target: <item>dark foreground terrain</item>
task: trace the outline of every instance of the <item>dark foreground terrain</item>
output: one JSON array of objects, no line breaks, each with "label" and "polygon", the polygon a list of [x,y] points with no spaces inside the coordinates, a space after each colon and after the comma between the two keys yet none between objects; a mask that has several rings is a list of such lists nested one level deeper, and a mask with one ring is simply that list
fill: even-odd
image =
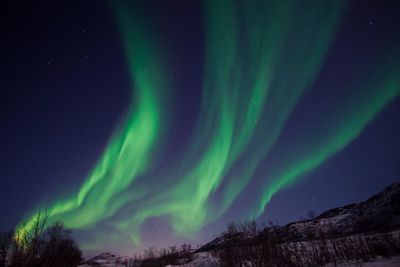
[{"label": "dark foreground terrain", "polygon": [[82,262],[82,266],[234,266],[361,266],[400,266],[400,182],[396,182],[370,198],[363,202],[351,204],[326,211],[317,216],[310,212],[308,218],[282,226],[271,224],[266,227],[259,228],[255,222],[251,221],[237,224],[233,222],[227,225],[227,229],[218,237],[194,251],[189,244],[167,249],[148,248],[143,254],[132,257],[122,257],[108,253],[89,258]]}]

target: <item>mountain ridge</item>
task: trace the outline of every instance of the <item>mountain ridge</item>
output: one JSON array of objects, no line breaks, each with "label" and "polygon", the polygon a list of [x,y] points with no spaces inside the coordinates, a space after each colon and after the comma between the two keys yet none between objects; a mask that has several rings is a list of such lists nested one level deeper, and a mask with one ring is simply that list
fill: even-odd
[{"label": "mountain ridge", "polygon": [[[327,210],[312,218],[292,222],[282,226],[273,225],[262,230],[262,233],[268,231],[276,231],[283,237],[282,241],[287,242],[302,241],[310,239],[310,233],[314,233],[321,232],[326,235],[338,237],[349,235],[361,232],[368,232],[366,233],[389,231],[400,229],[400,181],[396,181],[378,193],[361,202],[353,203]],[[219,236],[199,248],[196,252],[210,251],[224,246],[224,238]]]}]

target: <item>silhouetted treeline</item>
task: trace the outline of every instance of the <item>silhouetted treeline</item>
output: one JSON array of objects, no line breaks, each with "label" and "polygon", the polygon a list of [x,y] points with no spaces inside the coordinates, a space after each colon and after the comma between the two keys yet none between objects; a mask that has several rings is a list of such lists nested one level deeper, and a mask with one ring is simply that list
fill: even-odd
[{"label": "silhouetted treeline", "polygon": [[48,227],[47,226],[47,214],[39,213],[34,221],[32,229],[28,232],[21,233],[16,237],[13,231],[1,233],[0,238],[0,267],[6,266],[11,267],[75,267],[81,262],[82,258],[81,251],[78,245],[70,236],[70,231],[66,230],[60,221]]},{"label": "silhouetted treeline", "polygon": [[275,267],[286,266],[323,266],[329,263],[340,265],[346,261],[364,262],[371,261],[378,257],[390,258],[391,256],[400,255],[400,238],[398,232],[362,233],[353,234],[348,236],[344,236],[333,229],[329,229],[326,225],[319,227],[314,224],[305,224],[303,231],[304,236],[302,241],[288,241],[287,232],[281,231],[280,227],[271,223],[268,227],[259,228],[254,221],[249,221],[237,224],[233,222],[228,224],[226,230],[206,249],[202,249],[192,252],[189,245],[185,245],[179,251],[175,246],[168,249],[158,249],[151,247],[141,255],[135,257],[126,263],[126,267],[151,267],[171,265],[177,265],[185,263],[189,266],[198,252],[208,251],[213,258],[218,260],[218,266],[241,267],[258,267],[271,266]]},{"label": "silhouetted treeline", "polygon": [[336,237],[333,231],[327,231],[321,228],[314,228],[304,229],[307,240],[299,242],[289,242],[285,241],[287,238],[283,232],[276,230],[280,228],[272,226],[258,231],[256,222],[246,222],[241,224],[229,223],[225,232],[222,235],[224,241],[219,248],[211,251],[212,255],[218,259],[221,266],[247,266],[251,267],[272,266],[322,266],[331,262],[337,264],[347,260],[358,261],[369,261],[374,259],[379,256],[384,257],[390,257],[400,254],[400,245],[399,236],[389,232],[378,233],[372,234],[360,233],[344,237]]}]

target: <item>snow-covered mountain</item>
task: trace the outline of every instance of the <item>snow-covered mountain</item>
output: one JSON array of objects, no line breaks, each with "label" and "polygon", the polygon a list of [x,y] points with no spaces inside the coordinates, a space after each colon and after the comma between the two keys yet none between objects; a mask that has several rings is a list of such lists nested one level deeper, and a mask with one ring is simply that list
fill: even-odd
[{"label": "snow-covered mountain", "polygon": [[[273,226],[265,228],[262,232],[269,231],[273,231],[279,234],[284,242],[298,241],[310,239],[316,236],[322,234],[330,236],[343,236],[361,232],[371,232],[392,231],[400,228],[400,180],[387,187],[379,193],[362,202],[350,204],[342,207],[335,208],[328,210],[313,218],[290,223],[284,226]],[[224,245],[225,242],[223,237],[218,237],[201,247],[197,252],[210,251],[216,249]]]},{"label": "snow-covered mountain", "polygon": [[317,217],[307,220],[291,223],[280,228],[282,232],[286,232],[288,239],[297,237],[298,238],[306,237],[310,230],[317,234],[321,229],[324,233],[339,236],[362,232],[378,232],[398,229],[400,226],[400,182],[397,182],[385,188],[383,191],[362,202],[350,204],[342,207],[331,209],[322,213]]},{"label": "snow-covered mountain", "polygon": [[102,253],[96,256],[90,256],[85,259],[80,266],[81,267],[97,266],[106,267],[119,267],[126,266],[125,262],[129,261],[129,257],[123,256],[117,255],[119,254],[107,253]]},{"label": "snow-covered mountain", "polygon": [[[262,230],[259,235],[269,232],[279,235],[281,242],[286,244],[296,242],[307,244],[307,240],[318,238],[322,235],[327,238],[341,237],[351,235],[362,232],[367,233],[392,232],[400,229],[400,180],[365,201],[344,206],[328,210],[313,218],[308,219],[295,222],[282,226],[274,226],[268,227]],[[226,247],[227,241],[223,235],[214,239],[191,253],[191,260],[187,263],[182,263],[178,266],[203,266],[212,267],[219,266],[219,263],[213,255],[214,251]],[[104,253],[97,256],[88,258],[83,262],[81,266],[117,266],[134,266],[126,263],[131,262],[130,258],[108,253]],[[384,260],[384,266],[392,266],[390,260]],[[396,257],[393,267],[400,262],[400,257]],[[348,266],[353,266],[351,260]],[[176,266],[178,265],[167,265],[170,266]]]}]

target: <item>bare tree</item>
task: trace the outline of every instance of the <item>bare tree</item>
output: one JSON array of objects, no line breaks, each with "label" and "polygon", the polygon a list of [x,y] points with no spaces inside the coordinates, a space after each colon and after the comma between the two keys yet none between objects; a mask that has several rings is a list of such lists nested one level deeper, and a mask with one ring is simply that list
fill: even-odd
[{"label": "bare tree", "polygon": [[6,259],[12,244],[13,236],[14,235],[13,231],[7,231],[9,232],[4,232],[0,233],[0,267],[5,267],[6,265]]},{"label": "bare tree", "polygon": [[10,260],[10,267],[50,267],[54,266],[63,267],[70,267],[77,266],[81,260],[81,252],[78,245],[70,236],[70,231],[66,230],[62,224],[58,222],[51,226],[47,227],[48,218],[47,214],[43,212],[39,212],[30,223],[29,226],[24,225],[20,228],[12,242],[12,246]]},{"label": "bare tree", "polygon": [[81,252],[77,244],[71,237],[71,232],[65,228],[61,222],[56,222],[53,226],[49,227],[46,231],[45,237],[45,241],[46,245],[43,250],[40,256],[41,260],[41,266],[46,267],[58,266],[61,267],[77,266],[82,259]]},{"label": "bare tree", "polygon": [[47,213],[39,211],[32,222],[30,228],[25,224],[20,228],[14,241],[12,254],[11,257],[11,266],[21,266],[32,267],[39,266],[39,259],[40,251],[43,247],[44,243],[43,236],[43,232],[45,231],[48,217]]}]

